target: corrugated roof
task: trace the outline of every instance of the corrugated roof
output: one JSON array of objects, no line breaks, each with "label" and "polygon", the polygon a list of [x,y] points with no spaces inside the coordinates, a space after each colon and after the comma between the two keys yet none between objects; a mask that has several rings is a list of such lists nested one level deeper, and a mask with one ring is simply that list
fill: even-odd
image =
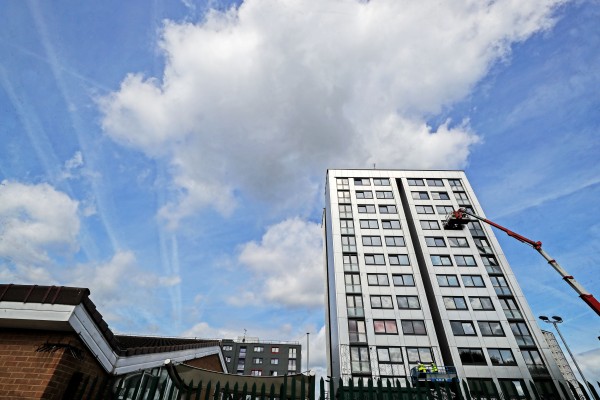
[{"label": "corrugated roof", "polygon": [[22,285],[10,284],[0,284],[0,301],[47,304],[77,305],[82,304],[111,347],[118,355],[125,356],[176,351],[189,349],[215,346],[219,346],[219,341],[199,339],[164,337],[116,335],[112,332],[93,302],[89,297],[90,290],[85,288],[58,286]]}]

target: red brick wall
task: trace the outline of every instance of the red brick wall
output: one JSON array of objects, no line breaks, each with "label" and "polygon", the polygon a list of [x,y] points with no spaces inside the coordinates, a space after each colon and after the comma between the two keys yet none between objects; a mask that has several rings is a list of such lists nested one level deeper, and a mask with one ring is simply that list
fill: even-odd
[{"label": "red brick wall", "polygon": [[[74,373],[78,372],[82,374],[84,379],[92,380],[97,377],[99,381],[108,376],[93,355],[87,349],[76,334],[69,332],[61,332],[9,329],[3,329],[0,333],[0,399],[61,399]],[[47,342],[52,343],[69,343],[83,353],[83,360],[75,359],[68,349],[60,348],[53,352],[36,352],[37,348]]]},{"label": "red brick wall", "polygon": [[204,357],[186,361],[184,363],[188,365],[207,370],[219,372],[224,372],[222,368],[220,360],[218,355],[215,354]]}]

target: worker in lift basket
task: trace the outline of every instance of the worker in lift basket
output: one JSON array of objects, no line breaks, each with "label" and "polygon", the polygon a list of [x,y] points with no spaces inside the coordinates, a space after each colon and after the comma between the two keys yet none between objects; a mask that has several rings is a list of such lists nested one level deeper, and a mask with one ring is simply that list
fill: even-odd
[{"label": "worker in lift basket", "polygon": [[438,369],[435,363],[433,362],[432,361],[430,369],[432,373],[437,373],[438,371]]},{"label": "worker in lift basket", "polygon": [[422,363],[420,363],[417,369],[419,374],[419,378],[425,377],[426,375],[426,368],[424,364]]}]

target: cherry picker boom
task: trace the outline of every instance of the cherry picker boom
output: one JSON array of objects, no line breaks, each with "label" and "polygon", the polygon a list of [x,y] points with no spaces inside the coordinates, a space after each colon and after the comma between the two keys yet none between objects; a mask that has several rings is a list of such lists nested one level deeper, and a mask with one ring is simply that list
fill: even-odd
[{"label": "cherry picker boom", "polygon": [[596,300],[592,294],[588,292],[570,275],[551,257],[542,249],[542,242],[538,241],[536,242],[510,230],[494,222],[473,213],[463,208],[459,208],[448,215],[444,224],[444,229],[455,230],[462,229],[467,224],[472,221],[464,215],[470,216],[476,219],[484,222],[504,232],[509,236],[513,237],[521,242],[529,245],[539,252],[544,258],[578,294],[580,298],[600,316],[600,303]]}]

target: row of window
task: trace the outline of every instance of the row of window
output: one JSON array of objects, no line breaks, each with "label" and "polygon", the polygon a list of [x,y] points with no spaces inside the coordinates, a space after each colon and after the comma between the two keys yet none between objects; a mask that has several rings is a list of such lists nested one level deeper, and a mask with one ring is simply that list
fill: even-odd
[{"label": "row of window", "polygon": [[[391,365],[396,364],[403,363],[404,359],[401,347],[377,347],[377,356],[379,363],[380,375],[404,375],[404,371],[398,370],[394,373],[386,373],[385,371],[391,369]],[[350,353],[353,373],[361,373],[370,372],[369,348],[365,346],[351,346]],[[406,347],[406,359],[409,364],[418,364],[420,363],[429,364],[434,361],[431,348],[427,347]],[[386,365],[389,367],[384,367]]]},{"label": "row of window", "polygon": [[[511,293],[504,276],[489,276],[490,279],[497,294],[506,295],[510,295]],[[389,279],[387,273],[368,273],[367,280],[369,286],[389,286]],[[436,276],[439,287],[461,287],[457,275],[451,275],[441,274]],[[461,275],[461,279],[464,287],[484,287],[486,286],[481,275]],[[414,277],[412,274],[392,274],[392,281],[395,286],[415,286]],[[348,273],[345,276],[345,282],[348,292],[349,286],[358,286],[358,291],[360,291],[360,274]],[[353,287],[352,292],[356,291]]]},{"label": "row of window", "polygon": [[[270,352],[273,353],[279,353],[280,351],[280,347],[278,346],[271,346],[270,348]],[[290,348],[289,351],[289,357],[291,358],[295,358],[296,356],[296,349],[294,348]],[[257,353],[265,351],[264,350],[264,346],[254,346],[253,351]],[[245,357],[246,351],[247,351],[247,347],[245,346],[241,346],[239,350],[241,356]],[[231,351],[233,350],[233,346],[231,345],[224,345],[222,348],[223,351]]]},{"label": "row of window", "polygon": [[[394,205],[380,205],[376,208],[375,204],[358,204],[357,209],[358,213],[363,214],[375,214],[377,209],[380,214],[398,214],[397,207]],[[352,206],[348,204],[339,204],[338,207],[340,218],[352,218]]]},{"label": "row of window", "polygon": [[[348,314],[349,317],[364,317],[363,299],[361,295],[347,295],[346,298]],[[371,308],[376,309],[393,309],[394,307],[391,295],[371,295],[370,300]],[[399,295],[396,298],[397,305],[399,309],[420,309],[420,303],[418,297],[419,296]]]},{"label": "row of window", "polygon": [[[403,236],[385,236],[384,238],[386,246],[393,247],[405,247],[405,241]],[[356,241],[354,236],[342,236],[342,245],[348,249],[343,249],[344,252],[356,252]],[[363,235],[362,238],[362,242],[363,246],[382,246],[382,241],[380,236]]]},{"label": "row of window", "polygon": [[[351,192],[347,190],[339,190],[338,193],[338,203],[349,203],[351,200]],[[394,197],[393,192],[388,190],[376,190],[375,193],[375,198],[380,199],[393,199]],[[373,199],[373,191],[369,190],[358,190],[354,192],[357,199]]]},{"label": "row of window", "polygon": [[[427,184],[427,186],[434,187],[443,187],[444,185],[442,179],[430,179],[412,178],[407,179],[409,186],[425,186],[425,181]],[[448,183],[451,188],[455,190],[456,189],[463,189],[462,183],[460,179],[448,179]]]},{"label": "row of window", "polygon": [[[487,351],[491,364],[495,366],[499,366],[518,365],[511,350],[507,348],[488,348]],[[458,348],[459,354],[462,364],[469,365],[489,365],[484,355],[483,349],[479,348]],[[536,350],[530,350],[524,349],[520,351],[525,361],[526,365],[530,366],[543,367],[545,366],[539,352]]]},{"label": "row of window", "polygon": [[[349,185],[350,179],[352,179],[355,186],[371,186],[371,178],[337,178],[336,180],[338,189],[342,188],[343,189],[348,189]],[[390,180],[387,178],[373,178],[372,180],[374,186],[390,186]]]}]

